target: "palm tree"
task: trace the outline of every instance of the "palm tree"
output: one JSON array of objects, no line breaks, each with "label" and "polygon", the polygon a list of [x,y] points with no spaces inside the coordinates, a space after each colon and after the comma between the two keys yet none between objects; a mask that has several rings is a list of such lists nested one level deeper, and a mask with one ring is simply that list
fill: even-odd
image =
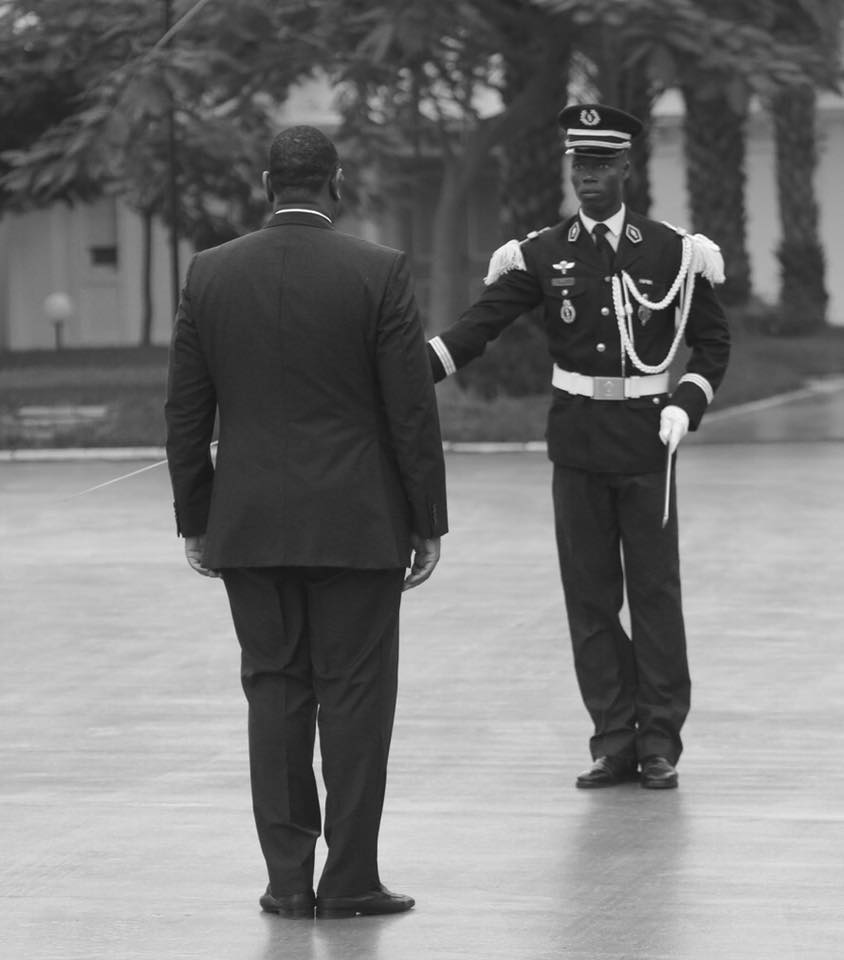
[{"label": "palm tree", "polygon": [[[780,309],[775,331],[782,333],[812,332],[825,324],[828,296],[825,284],[825,257],[819,234],[819,214],[814,188],[814,176],[818,161],[816,122],[817,91],[813,83],[807,81],[780,86],[768,101],[774,124],[776,177],[782,237],[777,252],[780,265]],[[814,72],[816,81],[824,86],[834,87],[840,59],[841,0],[824,0],[820,4],[800,0],[796,3],[776,3],[771,11],[774,34],[796,41],[820,57]]]},{"label": "palm tree", "polygon": [[776,176],[782,238],[777,249],[781,281],[779,318],[775,332],[786,333],[811,332],[825,325],[828,294],[825,285],[825,258],[819,235],[819,218],[812,177],[817,166],[815,123],[816,91],[812,86],[786,87],[772,98],[771,108],[774,120],[776,147]]},{"label": "palm tree", "polygon": [[826,81],[831,87],[838,62],[842,0],[706,0],[706,11],[726,22],[734,21],[735,36],[723,38],[744,54],[734,66],[711,59],[693,58],[685,65],[683,88],[686,105],[686,151],[692,218],[695,228],[711,235],[723,248],[727,277],[722,294],[726,303],[741,304],[751,295],[749,262],[746,251],[745,168],[745,131],[749,97],[753,92],[772,105],[777,143],[777,181],[784,238],[778,252],[782,270],[783,317],[793,317],[799,305],[805,323],[813,326],[824,320],[827,297],[823,284],[823,253],[817,234],[817,206],[813,195],[812,174],[817,164],[814,128],[816,83]]},{"label": "palm tree", "polygon": [[751,296],[751,274],[746,242],[747,237],[745,195],[746,174],[745,170],[747,105],[733,102],[714,83],[707,88],[693,84],[684,84],[683,91],[685,107],[684,144],[687,183],[692,229],[709,237],[720,245],[725,263],[726,282],[719,289],[719,295],[725,304],[745,304]]},{"label": "palm tree", "polygon": [[661,91],[659,86],[648,74],[646,62],[640,60],[632,63],[620,72],[618,93],[609,101],[638,118],[644,123],[644,134],[634,140],[631,150],[631,174],[626,185],[625,199],[633,210],[647,216],[650,212],[652,197],[649,172],[651,152],[651,141],[648,131],[650,127],[654,102]]}]

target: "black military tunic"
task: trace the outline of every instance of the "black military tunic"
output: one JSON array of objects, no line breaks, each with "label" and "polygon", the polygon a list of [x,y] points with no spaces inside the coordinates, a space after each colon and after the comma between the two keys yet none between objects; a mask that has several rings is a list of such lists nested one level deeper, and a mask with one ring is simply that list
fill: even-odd
[{"label": "black military tunic", "polygon": [[[588,232],[578,216],[540,232],[520,245],[526,269],[511,269],[489,285],[474,305],[437,339],[445,346],[457,370],[473,359],[519,315],[542,303],[550,357],[562,369],[593,377],[641,376],[628,359],[624,365],[610,279]],[[663,470],[664,448],[658,437],[659,413],[670,397],[646,397],[618,402],[597,401],[555,390],[547,430],[549,457],[553,462],[598,472],[646,472]],[[722,380],[729,356],[729,332],[723,311],[708,280],[698,275],[685,334],[686,343],[692,348],[685,374],[669,399],[688,413],[692,430],[696,429],[713,394]],[[681,236],[673,228],[628,211],[615,259],[615,273],[626,271],[650,302],[660,302],[674,283],[682,258]],[[643,363],[655,366],[665,358],[675,334],[675,306],[651,313],[634,305],[633,323],[635,348]],[[435,380],[443,379],[447,372],[437,352],[430,351]]]},{"label": "black military tunic", "polygon": [[[697,274],[685,329],[685,342],[691,349],[684,373],[673,391],[619,400],[600,399],[553,388],[547,427],[548,455],[555,465],[553,486],[556,532],[566,604],[580,689],[596,728],[590,744],[593,757],[611,755],[633,760],[660,754],[675,763],[682,748],[679,733],[689,707],[690,690],[680,592],[676,510],[664,529],[661,520],[666,449],[659,438],[660,412],[669,403],[685,410],[695,430],[725,373],[729,355],[729,329],[710,281]],[[429,342],[429,352],[435,381],[475,359],[519,315],[542,303],[550,357],[560,370],[595,378],[644,376],[623,348],[610,274],[579,215],[511,246],[512,261],[456,323]],[[674,286],[683,257],[682,236],[672,227],[626,211],[612,272],[626,272],[649,303],[661,304]],[[633,300],[630,327],[634,349],[642,365],[656,367],[664,361],[676,336],[678,294],[661,309],[652,310]],[[630,637],[618,619],[626,588],[631,617]]]}]

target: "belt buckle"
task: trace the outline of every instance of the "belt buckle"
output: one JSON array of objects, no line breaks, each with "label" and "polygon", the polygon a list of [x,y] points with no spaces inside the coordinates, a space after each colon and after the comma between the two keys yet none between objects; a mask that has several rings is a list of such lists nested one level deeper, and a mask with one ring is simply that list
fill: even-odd
[{"label": "belt buckle", "polygon": [[593,384],[593,399],[608,400],[625,400],[625,379],[621,377],[595,377]]}]

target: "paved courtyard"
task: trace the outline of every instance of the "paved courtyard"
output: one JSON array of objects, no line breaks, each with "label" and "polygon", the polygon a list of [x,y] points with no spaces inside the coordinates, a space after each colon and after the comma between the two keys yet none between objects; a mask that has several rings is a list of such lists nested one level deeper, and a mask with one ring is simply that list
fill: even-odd
[{"label": "paved courtyard", "polygon": [[[251,819],[238,656],[222,586],[190,572],[174,534],[166,470],[156,469],[80,498],[70,495],[144,463],[0,463],[0,584],[3,668],[0,684],[0,956],[5,960],[296,960],[836,960],[844,955],[844,493],[844,443],[833,425],[818,432],[816,405],[799,416],[788,404],[776,415],[813,428],[758,426],[771,410],[750,411],[743,431],[723,418],[682,450],[679,487],[685,598],[694,690],[678,790],[660,794],[631,785],[605,791],[576,791],[573,778],[588,762],[588,724],[574,681],[552,537],[549,466],[542,453],[448,454],[451,526],[434,579],[405,598],[400,691],[381,848],[382,876],[389,887],[416,896],[417,908],[405,916],[330,922],[286,921],[259,913],[257,899],[266,881]],[[840,425],[840,411],[821,415]]]}]

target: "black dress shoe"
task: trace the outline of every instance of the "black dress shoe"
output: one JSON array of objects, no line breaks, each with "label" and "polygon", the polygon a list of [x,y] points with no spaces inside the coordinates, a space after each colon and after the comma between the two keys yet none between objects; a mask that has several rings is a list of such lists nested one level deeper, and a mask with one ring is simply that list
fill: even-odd
[{"label": "black dress shoe", "polygon": [[608,787],[635,780],[637,776],[637,767],[636,762],[628,759],[603,756],[596,759],[590,769],[582,773],[577,777],[576,786],[583,789]]},{"label": "black dress shoe", "polygon": [[260,898],[259,902],[263,911],[288,918],[303,918],[314,919],[315,897],[313,891],[292,894],[275,897],[271,892],[269,884],[266,891]]},{"label": "black dress shoe", "polygon": [[378,889],[358,896],[340,897],[318,897],[316,901],[316,917],[321,918],[345,918],[400,913],[411,909],[415,903],[414,899],[408,896],[392,893],[380,884]]},{"label": "black dress shoe", "polygon": [[674,766],[665,757],[653,756],[645,759],[642,763],[641,786],[648,789],[672,789],[678,787],[678,775]]}]

